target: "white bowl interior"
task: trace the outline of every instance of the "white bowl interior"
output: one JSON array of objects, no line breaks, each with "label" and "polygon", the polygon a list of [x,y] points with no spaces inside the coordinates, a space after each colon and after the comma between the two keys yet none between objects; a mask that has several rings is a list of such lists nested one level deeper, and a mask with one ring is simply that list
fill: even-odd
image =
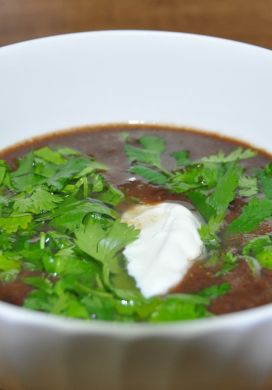
[{"label": "white bowl interior", "polygon": [[272,150],[272,138],[270,138],[272,89],[272,56],[269,50],[225,40],[188,34],[138,31],[106,31],[53,37],[5,47],[0,50],[0,84],[1,88],[0,103],[0,149],[19,140],[50,131],[89,124],[137,121],[151,123],[165,123],[189,126],[214,131],[246,140],[261,147]]}]

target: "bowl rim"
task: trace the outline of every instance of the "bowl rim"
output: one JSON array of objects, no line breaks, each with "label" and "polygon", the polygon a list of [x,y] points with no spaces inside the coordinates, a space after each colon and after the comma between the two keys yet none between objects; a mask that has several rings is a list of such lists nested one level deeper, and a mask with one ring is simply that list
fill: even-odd
[{"label": "bowl rim", "polygon": [[166,336],[175,337],[183,337],[188,338],[197,336],[201,334],[207,334],[235,329],[243,329],[247,327],[254,327],[261,323],[269,321],[271,324],[272,316],[272,304],[269,304],[254,308],[238,312],[220,315],[210,318],[154,324],[150,323],[127,323],[97,320],[93,321],[62,317],[48,313],[39,312],[2,302],[0,304],[0,324],[3,320],[11,326],[13,324],[26,326],[30,325],[42,329],[47,329],[52,331],[63,332],[70,335],[73,334],[90,335],[94,334],[103,336],[112,335],[124,339],[142,337],[162,337]]},{"label": "bowl rim", "polygon": [[271,53],[272,49],[258,45],[233,39],[203,34],[188,32],[166,30],[144,29],[103,29],[101,30],[96,30],[73,32],[59,34],[47,35],[49,36],[35,37],[30,39],[17,42],[10,43],[6,45],[0,46],[0,53],[5,50],[14,49],[20,46],[20,47],[32,45],[41,43],[49,41],[70,39],[74,37],[81,37],[99,35],[113,35],[117,36],[138,35],[147,35],[152,36],[166,35],[169,37],[184,37],[185,39],[192,38],[190,39],[200,40],[204,41],[204,40],[215,43],[224,43],[228,45],[235,46],[246,47],[257,50],[264,51]]},{"label": "bowl rim", "polygon": [[[46,313],[38,312],[15,306],[11,304],[0,302],[0,322],[4,321],[10,324],[20,324],[36,326],[62,332],[69,334],[90,334],[113,335],[121,338],[134,337],[166,336],[175,337],[181,336],[188,337],[204,333],[210,333],[226,329],[256,325],[261,322],[272,319],[272,303],[248,310],[216,316],[212,318],[164,323],[153,324],[147,323],[130,323],[99,321],[90,321],[66,318]],[[58,40],[67,41],[71,39],[98,35],[126,37],[130,35],[159,37],[163,35],[172,38],[178,38],[189,39],[201,42],[208,42],[215,44],[246,48],[257,51],[257,53],[272,53],[270,49],[248,43],[241,42],[229,39],[206,35],[190,33],[142,29],[138,30],[116,29],[118,30],[100,30],[80,32],[48,36],[10,44],[0,47],[0,57],[5,55],[8,51],[15,51],[20,48],[38,45]]]}]

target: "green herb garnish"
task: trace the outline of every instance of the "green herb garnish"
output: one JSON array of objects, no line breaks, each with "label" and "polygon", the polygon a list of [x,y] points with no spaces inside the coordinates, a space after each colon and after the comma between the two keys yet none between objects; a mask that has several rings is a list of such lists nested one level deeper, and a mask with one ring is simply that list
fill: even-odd
[{"label": "green herb garnish", "polygon": [[[4,161],[0,161],[0,283],[7,283],[21,279],[32,289],[24,301],[24,307],[64,316],[92,320],[104,320],[130,322],[161,322],[187,320],[210,317],[209,306],[213,300],[229,292],[231,288],[228,283],[215,284],[194,294],[170,294],[146,299],[138,289],[133,278],[128,275],[123,250],[130,243],[137,239],[140,231],[121,222],[117,206],[128,200],[124,193],[107,181],[104,172],[108,167],[92,158],[68,147],[51,148],[47,146],[24,155],[18,162],[17,169],[13,171]],[[263,268],[272,269],[272,240],[269,234],[249,240],[243,247],[236,250],[222,247],[222,240],[237,234],[253,232],[259,225],[272,216],[272,169],[269,164],[262,170],[249,173],[243,164],[243,160],[254,157],[256,153],[249,149],[237,148],[226,155],[222,152],[193,161],[187,150],[179,150],[170,154],[176,168],[170,171],[163,165],[166,142],[162,137],[146,135],[130,142],[129,133],[119,133],[119,138],[124,144],[124,149],[130,163],[129,171],[155,186],[159,186],[173,194],[181,194],[191,202],[204,220],[199,232],[207,251],[207,264],[217,265],[215,279],[233,271],[240,261],[246,261],[252,269],[256,264]],[[239,215],[228,223],[228,216],[232,205],[241,196],[244,204]]]},{"label": "green herb garnish", "polygon": [[[207,308],[211,301],[221,294],[221,290],[208,295],[194,294],[178,294],[148,299],[144,298],[127,272],[125,259],[122,253],[125,246],[137,239],[139,232],[121,221],[116,206],[126,198],[123,192],[109,183],[102,174],[108,168],[91,157],[86,156],[75,150],[66,147],[54,148],[44,147],[19,158],[17,170],[12,171],[4,161],[0,162],[0,282],[8,283],[18,279],[27,284],[31,290],[25,299],[23,305],[28,308],[64,316],[92,320],[96,319],[127,322],[138,321],[151,322],[185,320],[211,316]],[[140,174],[153,183],[159,185],[170,185],[173,175],[162,167],[161,156],[165,149],[165,141],[157,136],[146,136],[141,138],[138,146],[126,145],[126,153],[131,161],[138,161],[130,168],[133,173]],[[189,164],[188,156],[180,154],[175,156],[179,164],[185,165]],[[121,139],[125,141],[129,138],[125,134]]]},{"label": "green herb garnish", "polygon": [[232,233],[247,233],[252,231],[257,228],[260,223],[268,218],[272,216],[272,200],[268,199],[261,199],[254,196],[244,208],[241,215],[233,221],[228,227],[228,231]]},{"label": "green herb garnish", "polygon": [[[233,270],[238,264],[237,260],[243,258],[252,268],[249,254],[239,252],[234,256],[231,250],[224,252],[221,247],[222,243],[222,237],[237,234],[243,234],[256,231],[259,225],[272,216],[272,164],[268,164],[264,169],[249,174],[243,163],[244,160],[254,157],[257,153],[250,149],[236,148],[228,154],[221,152],[214,155],[206,156],[194,161],[186,150],[181,150],[171,153],[176,162],[176,169],[169,171],[161,164],[161,158],[166,146],[157,138],[155,144],[162,146],[153,148],[151,142],[145,143],[139,138],[139,145],[145,145],[144,152],[149,156],[155,152],[156,158],[152,159],[144,159],[135,153],[131,155],[127,152],[131,146],[126,144],[125,149],[132,164],[130,170],[150,183],[166,188],[169,192],[177,194],[184,194],[193,204],[205,222],[198,231],[207,249],[207,258],[216,259],[222,267],[216,275],[221,276]],[[231,223],[226,223],[226,218],[229,213],[232,203],[240,197],[246,200],[241,212]],[[258,260],[263,267],[270,268],[269,259],[270,248],[268,246]],[[136,145],[132,147],[134,151],[142,148]]]}]

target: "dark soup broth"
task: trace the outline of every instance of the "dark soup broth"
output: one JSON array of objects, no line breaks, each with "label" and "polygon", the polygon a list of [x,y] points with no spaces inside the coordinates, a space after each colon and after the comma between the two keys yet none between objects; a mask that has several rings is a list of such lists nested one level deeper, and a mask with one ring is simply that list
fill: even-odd
[{"label": "dark soup broth", "polygon": [[[271,156],[246,144],[207,133],[169,127],[138,125],[110,125],[71,130],[31,140],[3,151],[0,156],[0,299],[3,301],[31,309],[74,318],[130,322],[159,322],[198,319],[252,308],[272,302],[272,171]],[[131,273],[125,249],[140,239],[141,225],[121,220],[124,213],[142,206],[152,207],[161,204],[182,205],[198,218],[199,225],[194,234],[198,234],[201,245],[201,255],[187,261],[187,267],[176,283],[160,293],[145,294],[141,288],[141,280]],[[143,262],[134,269],[143,268],[142,279],[156,271],[156,260],[165,249],[155,247],[156,254],[148,267]],[[168,274],[167,254],[163,266]],[[152,241],[145,255],[151,256]],[[177,240],[182,241],[182,233]]]}]

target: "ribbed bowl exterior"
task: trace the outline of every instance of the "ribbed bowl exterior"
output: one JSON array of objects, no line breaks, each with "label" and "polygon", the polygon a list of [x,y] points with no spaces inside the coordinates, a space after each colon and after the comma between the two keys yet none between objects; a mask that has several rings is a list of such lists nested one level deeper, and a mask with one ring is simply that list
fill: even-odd
[{"label": "ribbed bowl exterior", "polygon": [[229,326],[220,330],[204,331],[197,334],[182,333],[182,325],[178,336],[176,327],[172,335],[170,329],[168,334],[153,334],[128,336],[126,327],[126,334],[110,334],[110,332],[77,332],[52,327],[48,328],[40,325],[10,321],[0,317],[0,387],[4,390],[75,390],[80,389],[115,390],[181,390],[212,390],[271,389],[272,373],[272,321],[268,320],[253,325]]}]

